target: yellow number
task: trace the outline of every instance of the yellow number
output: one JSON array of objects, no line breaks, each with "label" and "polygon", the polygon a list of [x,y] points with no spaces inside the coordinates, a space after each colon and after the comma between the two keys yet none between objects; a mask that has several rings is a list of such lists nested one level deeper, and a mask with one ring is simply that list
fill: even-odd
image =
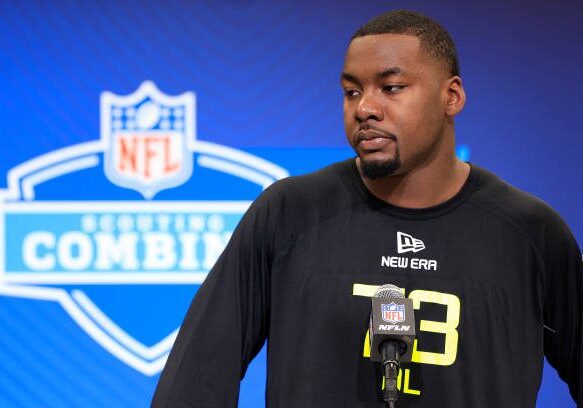
[{"label": "yellow number", "polygon": [[[410,380],[410,369],[399,369],[397,381],[397,389],[401,391],[406,394],[421,395],[421,391],[409,388]],[[382,377],[381,389],[384,390],[385,388],[385,376]],[[403,371],[404,373],[404,384],[403,381]]]},{"label": "yellow number", "polygon": [[371,354],[370,341],[370,332],[367,330],[365,337],[363,352],[363,357],[368,358],[370,358]]},{"label": "yellow number", "polygon": [[[445,305],[447,309],[445,322],[441,322],[424,320],[420,320],[419,330],[429,332],[443,334],[445,335],[445,349],[443,353],[437,353],[422,351],[418,351],[418,344],[415,338],[412,356],[413,362],[446,366],[454,363],[456,359],[459,336],[457,329],[460,317],[460,301],[458,297],[452,294],[448,294],[439,292],[422,290],[415,290],[409,294],[409,298],[413,300],[414,309],[420,310],[422,302],[427,303],[435,303]],[[372,297],[379,285],[374,285],[354,284],[353,289],[353,295],[358,296]],[[370,357],[370,344],[368,330],[365,337],[363,352],[364,357]]]},{"label": "yellow number", "polygon": [[446,366],[453,364],[456,361],[459,335],[457,329],[460,317],[460,299],[455,295],[431,291],[419,290],[415,290],[410,293],[408,297],[413,300],[414,309],[420,309],[421,302],[441,304],[447,306],[446,321],[441,322],[422,320],[420,322],[419,330],[428,332],[445,334],[445,349],[444,353],[437,353],[422,351],[418,350],[417,338],[414,342],[412,358],[413,362]]}]

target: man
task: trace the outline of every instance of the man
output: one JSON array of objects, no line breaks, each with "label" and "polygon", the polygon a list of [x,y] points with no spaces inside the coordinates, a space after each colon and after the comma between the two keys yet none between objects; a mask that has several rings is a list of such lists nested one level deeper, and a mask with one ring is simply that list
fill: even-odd
[{"label": "man", "polygon": [[374,18],[355,33],[348,48],[341,77],[344,94],[344,121],[347,138],[358,156],[309,175],[287,179],[273,185],[252,205],[192,303],[161,378],[152,406],[158,407],[236,407],[239,383],[250,361],[268,339],[267,407],[380,407],[381,369],[369,360],[366,336],[371,296],[380,284],[391,283],[405,289],[405,296],[413,299],[418,325],[412,363],[401,366],[399,407],[534,407],[541,378],[543,352],[569,386],[570,392],[579,405],[583,404],[582,275],[580,249],[566,226],[548,205],[512,187],[485,170],[456,159],[454,145],[454,117],[463,109],[465,98],[454,43],[439,24],[416,12],[396,11]]}]

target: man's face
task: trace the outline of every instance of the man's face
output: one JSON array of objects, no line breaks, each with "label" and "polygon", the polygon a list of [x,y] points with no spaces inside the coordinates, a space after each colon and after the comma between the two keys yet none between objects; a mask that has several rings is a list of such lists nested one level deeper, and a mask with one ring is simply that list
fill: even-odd
[{"label": "man's face", "polygon": [[392,174],[405,173],[429,160],[436,151],[442,136],[446,119],[445,108],[447,96],[447,73],[443,63],[421,49],[419,40],[416,36],[397,34],[380,34],[360,37],[353,40],[347,50],[341,81],[344,92],[344,125],[348,140],[360,159],[360,167],[364,176],[372,179]]}]

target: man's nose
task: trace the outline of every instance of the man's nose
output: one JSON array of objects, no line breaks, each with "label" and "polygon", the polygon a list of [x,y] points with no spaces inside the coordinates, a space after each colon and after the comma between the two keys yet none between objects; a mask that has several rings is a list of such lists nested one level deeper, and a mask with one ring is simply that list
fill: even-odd
[{"label": "man's nose", "polygon": [[382,105],[378,99],[379,97],[369,92],[364,92],[362,96],[358,102],[357,108],[355,113],[356,117],[359,121],[365,121],[370,119],[379,121],[383,120],[383,112]]}]

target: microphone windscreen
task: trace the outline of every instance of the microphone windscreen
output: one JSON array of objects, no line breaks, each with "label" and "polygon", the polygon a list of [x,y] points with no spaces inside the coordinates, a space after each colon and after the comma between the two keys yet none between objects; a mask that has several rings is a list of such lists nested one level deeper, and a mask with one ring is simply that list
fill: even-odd
[{"label": "microphone windscreen", "polygon": [[382,298],[404,298],[404,296],[400,288],[395,285],[391,284],[387,284],[380,286],[376,291],[373,297]]}]

